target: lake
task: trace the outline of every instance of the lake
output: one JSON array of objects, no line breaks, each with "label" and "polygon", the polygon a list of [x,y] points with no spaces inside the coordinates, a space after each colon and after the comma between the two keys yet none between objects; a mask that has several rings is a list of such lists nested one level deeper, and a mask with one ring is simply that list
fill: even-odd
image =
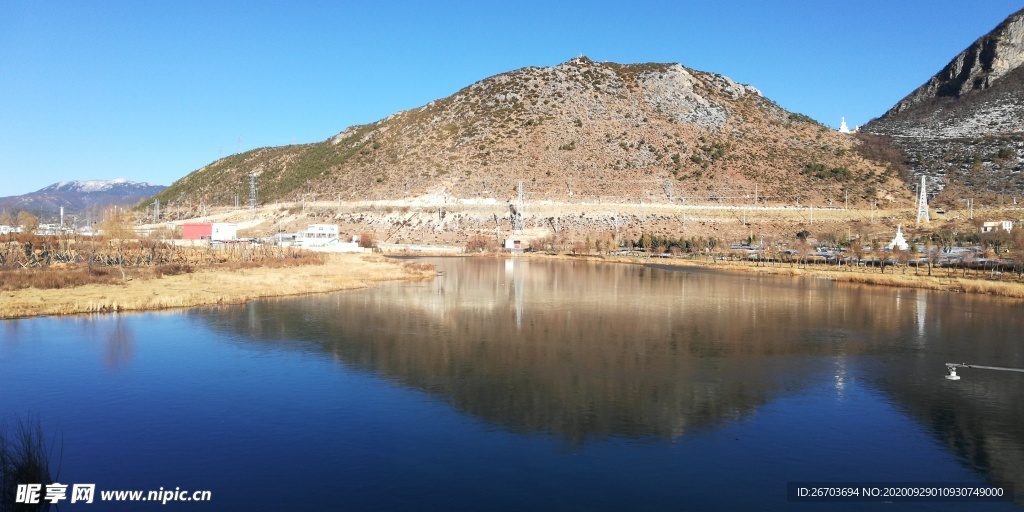
[{"label": "lake", "polygon": [[[58,451],[61,484],[95,484],[97,503],[103,490],[210,490],[210,502],[60,504],[61,510],[783,510],[910,510],[1019,510],[1024,502],[1024,373],[962,368],[960,381],[945,380],[945,362],[1024,368],[1024,308],[1019,301],[930,291],[864,287],[817,280],[613,264],[516,259],[426,258],[444,272],[434,280],[345,292],[167,312],[13,320],[0,323],[0,414],[9,421],[37,417]],[[795,483],[1013,485],[1015,502],[802,502],[790,496]]]}]

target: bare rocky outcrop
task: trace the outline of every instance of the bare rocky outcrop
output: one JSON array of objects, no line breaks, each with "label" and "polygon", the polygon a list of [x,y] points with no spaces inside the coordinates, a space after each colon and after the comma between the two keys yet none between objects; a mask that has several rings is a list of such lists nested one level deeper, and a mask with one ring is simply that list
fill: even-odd
[{"label": "bare rocky outcrop", "polygon": [[953,184],[948,199],[965,194],[1021,194],[1024,189],[1024,86],[1024,9],[1012,15],[957,56],[937,74],[894,106],[883,116],[866,124],[861,131],[891,137],[892,143],[907,153],[912,183],[922,174],[932,179],[937,191]]},{"label": "bare rocky outcrop", "polygon": [[886,115],[905,111],[940,98],[958,98],[975,91],[981,91],[991,88],[1000,78],[1018,68],[1024,61],[1024,8],[1010,16],[990,32],[980,38],[958,55],[937,74],[926,83],[895,105]]}]

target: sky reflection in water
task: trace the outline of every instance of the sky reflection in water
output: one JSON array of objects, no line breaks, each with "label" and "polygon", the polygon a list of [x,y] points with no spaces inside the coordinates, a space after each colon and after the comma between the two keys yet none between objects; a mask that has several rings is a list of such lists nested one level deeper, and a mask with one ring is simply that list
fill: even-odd
[{"label": "sky reflection in water", "polygon": [[[37,414],[46,426],[64,433],[62,481],[93,483],[104,489],[210,488],[217,510],[307,506],[388,509],[658,509],[679,507],[768,509],[809,507],[784,501],[787,481],[1024,482],[1024,417],[1020,376],[964,370],[960,383],[942,379],[944,361],[1022,367],[1020,304],[982,297],[837,285],[833,283],[589,263],[438,259],[447,274],[431,282],[390,285],[375,289],[178,312],[9,321],[0,326],[0,409],[8,418]],[[900,509],[961,510],[964,503],[901,504]],[[827,504],[822,508],[861,509],[872,504]],[[1015,508],[1005,502],[984,508]]]}]

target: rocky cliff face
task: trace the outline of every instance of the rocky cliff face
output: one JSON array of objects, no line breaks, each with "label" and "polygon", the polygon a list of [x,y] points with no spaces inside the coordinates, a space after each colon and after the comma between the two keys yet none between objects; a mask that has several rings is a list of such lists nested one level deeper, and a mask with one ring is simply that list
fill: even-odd
[{"label": "rocky cliff face", "polygon": [[1024,62],[1024,9],[1010,16],[989,33],[980,38],[958,55],[937,74],[926,83],[895,105],[886,115],[896,114],[942,98],[957,99],[976,91],[983,91],[993,87],[999,79],[1016,69]]},{"label": "rocky cliff face", "polygon": [[993,30],[976,41],[927,82],[898,103],[883,116],[861,127],[864,132],[891,136],[893,143],[907,153],[913,179],[922,174],[935,180],[939,188],[954,184],[949,195],[968,194],[1011,194],[1024,192],[1024,71],[1024,9],[1009,17]]}]

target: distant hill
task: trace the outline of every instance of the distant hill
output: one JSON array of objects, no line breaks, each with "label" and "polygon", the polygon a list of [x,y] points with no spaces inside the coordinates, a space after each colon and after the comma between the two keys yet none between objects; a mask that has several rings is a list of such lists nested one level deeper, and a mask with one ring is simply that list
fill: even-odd
[{"label": "distant hill", "polygon": [[958,55],[937,74],[890,109],[885,115],[864,125],[862,131],[891,137],[893,142],[905,152],[914,177],[922,174],[934,179],[939,186],[953,186],[947,195],[949,199],[965,194],[1021,194],[1024,190],[1024,65],[1024,9],[1013,14]]},{"label": "distant hill", "polygon": [[67,181],[57,183],[28,194],[0,198],[0,210],[5,210],[9,212],[28,211],[36,214],[51,215],[58,213],[61,207],[65,207],[65,213],[83,212],[88,209],[99,208],[111,205],[134,206],[141,200],[155,195],[168,187],[147,183],[135,182],[121,178],[109,180]]},{"label": "distant hill", "polygon": [[411,199],[426,197],[490,198],[506,202],[516,195],[516,184],[522,179],[529,200],[646,202],[711,201],[749,205],[756,196],[761,202],[829,204],[849,197],[851,204],[909,198],[896,171],[857,155],[859,140],[830,129],[805,116],[784,110],[751,86],[739,84],[722,75],[689,69],[679,64],[617,64],[580,57],[553,67],[528,67],[484,79],[452,95],[366,125],[351,127],[320,143],[256,149],[216,161],[180,179],[158,195],[162,205],[185,206],[247,204],[250,175],[256,175],[259,201]]}]

